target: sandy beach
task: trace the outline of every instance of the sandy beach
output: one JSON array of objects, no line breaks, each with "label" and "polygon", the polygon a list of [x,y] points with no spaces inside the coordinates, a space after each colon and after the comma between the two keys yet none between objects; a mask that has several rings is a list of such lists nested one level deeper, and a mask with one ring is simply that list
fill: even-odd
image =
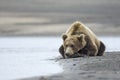
[{"label": "sandy beach", "polygon": [[59,64],[63,67],[64,71],[63,73],[62,71],[62,73],[50,76],[38,76],[30,78],[22,79],[19,80],[119,80],[120,78],[120,63],[119,65],[120,59],[119,60],[120,54],[120,52],[108,52],[103,55],[105,56],[99,57],[83,57],[79,58],[67,59],[61,59],[56,61],[60,63]]}]

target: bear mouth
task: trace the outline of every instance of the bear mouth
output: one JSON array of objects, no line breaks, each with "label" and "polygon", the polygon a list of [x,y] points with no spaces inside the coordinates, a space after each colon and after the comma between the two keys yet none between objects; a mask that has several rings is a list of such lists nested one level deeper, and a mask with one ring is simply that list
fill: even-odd
[{"label": "bear mouth", "polygon": [[81,57],[85,57],[86,55],[85,54],[75,53],[75,54],[67,56],[69,58],[74,58]]}]

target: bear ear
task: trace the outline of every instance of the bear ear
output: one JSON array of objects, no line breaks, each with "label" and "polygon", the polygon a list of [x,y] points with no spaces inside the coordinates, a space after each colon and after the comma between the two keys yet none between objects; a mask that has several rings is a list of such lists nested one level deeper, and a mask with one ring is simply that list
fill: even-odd
[{"label": "bear ear", "polygon": [[85,35],[84,34],[80,34],[80,36],[78,38],[79,41],[83,41],[85,39]]},{"label": "bear ear", "polygon": [[63,34],[62,37],[63,40],[65,41],[67,37],[67,35],[65,34]]}]

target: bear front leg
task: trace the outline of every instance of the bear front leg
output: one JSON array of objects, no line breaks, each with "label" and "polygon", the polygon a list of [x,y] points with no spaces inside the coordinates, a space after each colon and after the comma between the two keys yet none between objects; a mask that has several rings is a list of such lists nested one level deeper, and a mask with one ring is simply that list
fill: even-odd
[{"label": "bear front leg", "polygon": [[84,48],[78,51],[79,57],[82,57],[87,56],[87,55],[89,52],[87,48]]},{"label": "bear front leg", "polygon": [[65,58],[64,49],[63,45],[61,45],[59,49],[59,51],[63,58]]},{"label": "bear front leg", "polygon": [[88,48],[89,51],[87,55],[90,56],[97,56],[98,52],[98,50],[96,46],[92,46]]}]

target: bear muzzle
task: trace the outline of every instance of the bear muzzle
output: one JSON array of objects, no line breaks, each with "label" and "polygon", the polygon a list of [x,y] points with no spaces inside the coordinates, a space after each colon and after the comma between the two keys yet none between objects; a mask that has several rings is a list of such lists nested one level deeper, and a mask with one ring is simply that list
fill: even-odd
[{"label": "bear muzzle", "polygon": [[80,56],[79,53],[75,53],[71,55],[69,53],[65,53],[65,55],[66,57],[64,58],[76,58]]},{"label": "bear muzzle", "polygon": [[70,53],[65,53],[66,56],[69,57],[71,56]]}]

